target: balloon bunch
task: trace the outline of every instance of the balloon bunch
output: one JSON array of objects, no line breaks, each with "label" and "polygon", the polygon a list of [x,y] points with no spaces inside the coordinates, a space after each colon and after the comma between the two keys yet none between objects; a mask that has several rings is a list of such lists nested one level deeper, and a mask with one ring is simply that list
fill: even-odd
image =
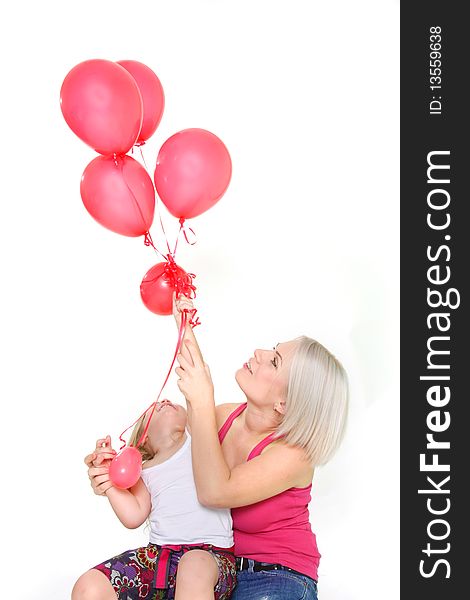
[{"label": "balloon bunch", "polygon": [[[178,237],[182,231],[189,242],[184,220],[196,217],[210,208],[223,196],[230,182],[232,169],[230,156],[223,142],[214,134],[204,129],[192,128],[178,132],[165,141],[158,152],[153,180],[143,165],[126,153],[138,146],[145,166],[141,146],[155,133],[161,119],[165,103],[163,88],[157,75],[145,64],[132,60],[114,61],[94,59],[79,63],[65,76],[60,93],[61,110],[66,122],[75,134],[99,154],[86,167],[81,178],[80,193],[85,208],[96,221],[113,232],[130,237],[144,236],[144,243],[152,248],[164,259],[152,267],[142,279],[140,291],[143,304],[156,315],[171,315],[173,294],[195,297],[194,275],[184,270],[174,261],[178,238],[172,251],[165,234],[161,217],[160,221],[168,252],[161,253],[155,245],[149,231],[154,219],[156,198],[160,198],[172,216],[179,220],[180,227]],[[140,475],[140,454],[135,447],[123,448],[112,464],[111,479],[119,487],[129,487],[135,483]],[[172,364],[158,397],[166,384],[183,337],[188,315],[184,314],[181,322],[176,349]],[[189,323],[195,327],[194,311],[189,317]],[[157,403],[157,399],[144,414]]]}]

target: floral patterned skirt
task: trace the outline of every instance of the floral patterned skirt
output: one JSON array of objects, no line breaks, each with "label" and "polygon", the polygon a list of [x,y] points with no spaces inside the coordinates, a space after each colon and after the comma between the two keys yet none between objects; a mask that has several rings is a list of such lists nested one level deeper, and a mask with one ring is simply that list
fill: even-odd
[{"label": "floral patterned skirt", "polygon": [[236,569],[235,558],[230,549],[216,548],[210,545],[190,546],[160,546],[150,543],[147,546],[124,552],[94,567],[106,575],[113,587],[119,600],[170,600],[174,599],[176,581],[176,574],[179,561],[186,552],[195,549],[202,549],[212,553],[218,565],[219,578],[214,591],[216,600],[228,600],[236,584]]}]

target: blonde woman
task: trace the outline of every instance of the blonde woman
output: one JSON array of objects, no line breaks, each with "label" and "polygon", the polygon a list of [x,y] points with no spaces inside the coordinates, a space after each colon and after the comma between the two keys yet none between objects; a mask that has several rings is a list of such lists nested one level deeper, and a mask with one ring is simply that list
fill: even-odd
[{"label": "blonde woman", "polygon": [[[320,554],[309,521],[309,506],[314,468],[328,461],[340,444],[344,433],[348,407],[348,386],[346,373],[339,361],[319,343],[305,336],[278,344],[273,349],[257,349],[236,373],[236,380],[245,397],[244,403],[215,405],[213,386],[208,366],[204,362],[192,330],[188,327],[178,358],[178,386],[186,398],[192,434],[192,451],[194,475],[199,501],[206,506],[216,508],[228,507],[232,509],[235,549],[237,560],[237,586],[232,596],[232,600],[295,599],[316,600]],[[178,323],[182,310],[192,310],[191,301],[183,298],[175,302],[174,313]]]}]

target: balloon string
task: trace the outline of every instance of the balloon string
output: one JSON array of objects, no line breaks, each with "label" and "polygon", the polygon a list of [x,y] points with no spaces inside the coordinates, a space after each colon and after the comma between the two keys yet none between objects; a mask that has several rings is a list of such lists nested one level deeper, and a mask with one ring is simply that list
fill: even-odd
[{"label": "balloon string", "polygon": [[153,413],[155,410],[156,404],[158,401],[162,392],[166,385],[173,368],[175,361],[183,340],[186,328],[187,318],[187,312],[184,310],[181,314],[181,320],[177,344],[173,358],[169,369],[164,382],[156,399],[151,413],[143,433],[138,441],[136,446],[139,447],[143,440],[144,440],[148,430]]},{"label": "balloon string", "polygon": [[164,266],[163,271],[154,277],[145,279],[145,284],[153,284],[161,277],[165,276],[165,281],[176,293],[178,298],[182,294],[191,299],[196,298],[196,288],[192,280],[197,276],[192,273],[184,273],[176,264],[171,254],[166,257],[164,257],[167,262]]},{"label": "balloon string", "polygon": [[[193,229],[184,225],[185,221],[185,218],[181,217],[179,220],[180,226],[177,237],[173,253],[173,255],[175,255],[179,239],[181,232],[183,232],[186,241],[189,245],[193,245],[196,243],[197,239],[196,240],[196,235]],[[188,238],[187,231],[190,231],[194,237],[192,243]]]},{"label": "balloon string", "polygon": [[[162,217],[160,212],[159,203],[158,198],[159,200],[158,192],[157,192],[154,180],[151,177],[154,188],[156,200],[156,208],[164,238],[166,242],[167,248],[169,253],[171,253],[170,247],[163,223]],[[141,145],[138,146],[145,168],[150,175],[146,162],[143,154]]]},{"label": "balloon string", "polygon": [[[142,150],[141,145],[138,146],[141,156],[142,160],[144,164],[145,168],[147,171],[148,173],[148,169]],[[149,175],[150,177],[150,174]]]},{"label": "balloon string", "polygon": [[152,246],[156,253],[166,260],[166,259],[165,255],[160,252],[156,247],[153,242],[152,238],[149,231],[145,232],[144,244],[147,246]]},{"label": "balloon string", "polygon": [[139,447],[146,435],[157,403],[167,383],[175,362],[179,350],[181,346],[185,331],[189,312],[193,312],[186,309],[182,312],[176,349],[169,369],[163,384],[156,399],[136,420],[120,434],[119,438],[122,443],[121,450],[126,446],[126,442],[123,438],[123,435],[132,427],[152,408],[152,410],[143,433],[135,446]]},{"label": "balloon string", "polygon": [[[120,167],[122,178],[140,214],[141,219],[144,226],[145,226],[145,220],[142,211],[138,202],[132,190],[124,177],[123,172],[123,167],[124,161],[119,164],[117,155],[114,153],[114,160],[116,167]],[[146,246],[152,246],[156,253],[160,254],[164,258],[165,258],[164,254],[159,251],[153,242],[153,241],[148,230],[145,233],[144,242]]]},{"label": "balloon string", "polygon": [[199,319],[199,317],[196,317],[197,309],[192,309],[190,312],[191,314],[189,322],[192,328],[196,327],[196,326],[201,324],[201,322]]},{"label": "balloon string", "polygon": [[140,206],[132,190],[128,184],[124,176],[123,171],[124,160],[118,162],[117,158],[118,158],[116,154],[114,154],[114,161],[116,166],[119,166],[122,177],[123,180],[130,193],[139,213],[143,225],[145,226],[145,219]]},{"label": "balloon string", "polygon": [[119,438],[122,443],[120,450],[121,450],[125,447],[127,443],[126,442],[123,438],[122,436],[142,418],[147,412],[155,403],[154,401],[148,408],[146,408],[144,412],[128,427],[120,434]]}]

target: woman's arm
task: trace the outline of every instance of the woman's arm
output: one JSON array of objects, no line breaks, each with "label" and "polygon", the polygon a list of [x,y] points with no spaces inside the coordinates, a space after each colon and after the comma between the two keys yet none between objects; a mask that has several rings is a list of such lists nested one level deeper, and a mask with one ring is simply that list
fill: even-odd
[{"label": "woman's arm", "polygon": [[[202,361],[202,354],[194,334],[192,327],[189,323],[190,317],[194,309],[193,301],[183,295],[178,298],[176,297],[176,293],[173,293],[173,314],[179,331],[181,324],[182,314],[185,310],[187,313],[187,322],[182,341],[182,345],[180,351],[184,350],[184,342],[189,340],[194,346],[196,352],[198,353]],[[187,429],[190,435],[192,435],[191,430],[192,407],[188,402],[187,407],[187,414],[188,416]]]},{"label": "woman's arm", "polygon": [[272,446],[261,455],[230,470],[226,463],[219,443],[212,382],[209,370],[191,340],[185,340],[179,358],[180,366],[175,370],[180,378],[178,385],[191,407],[192,451],[194,476],[199,499],[202,504],[213,507],[235,507],[247,505],[269,498],[304,481],[311,469],[301,449],[287,446],[281,442]]},{"label": "woman's arm", "polygon": [[106,495],[116,515],[125,527],[134,529],[140,526],[150,514],[151,506],[150,495],[145,485],[141,479],[129,490],[124,490],[114,487],[109,477],[109,467],[112,458],[116,453],[111,447],[109,436],[105,439],[98,440],[94,453],[86,456],[85,461],[88,467],[88,472],[93,490],[98,495]]},{"label": "woman's arm", "polygon": [[[195,309],[191,300],[184,296],[180,296],[177,300],[175,292],[173,295],[173,315],[179,329],[181,322],[181,318],[182,312],[186,310],[190,313]],[[183,339],[183,342],[187,340],[191,341],[202,360],[202,354],[196,339],[194,335],[192,327],[189,323],[189,319],[190,315],[188,313],[188,319]]]}]

